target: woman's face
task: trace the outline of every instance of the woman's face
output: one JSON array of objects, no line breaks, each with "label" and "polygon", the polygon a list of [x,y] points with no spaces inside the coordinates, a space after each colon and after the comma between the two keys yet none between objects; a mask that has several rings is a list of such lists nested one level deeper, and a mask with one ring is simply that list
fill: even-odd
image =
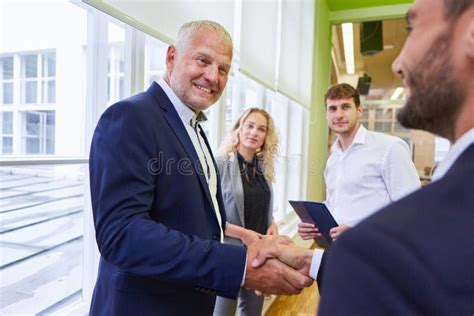
[{"label": "woman's face", "polygon": [[245,120],[241,129],[239,135],[240,146],[247,150],[256,151],[263,146],[267,134],[268,124],[266,117],[262,114],[258,112],[252,112]]}]

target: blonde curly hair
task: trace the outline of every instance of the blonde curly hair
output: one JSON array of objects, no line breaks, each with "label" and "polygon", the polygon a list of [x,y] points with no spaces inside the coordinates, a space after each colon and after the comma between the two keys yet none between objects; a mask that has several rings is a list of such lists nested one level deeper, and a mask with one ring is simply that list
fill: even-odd
[{"label": "blonde curly hair", "polygon": [[218,156],[224,156],[235,153],[238,149],[240,143],[239,134],[244,123],[250,114],[255,113],[260,113],[267,119],[267,133],[262,147],[257,151],[256,155],[263,164],[263,170],[265,177],[268,181],[273,182],[275,179],[274,161],[279,151],[278,134],[272,118],[268,112],[259,108],[254,107],[246,110],[236,121],[225,137],[218,150]]}]

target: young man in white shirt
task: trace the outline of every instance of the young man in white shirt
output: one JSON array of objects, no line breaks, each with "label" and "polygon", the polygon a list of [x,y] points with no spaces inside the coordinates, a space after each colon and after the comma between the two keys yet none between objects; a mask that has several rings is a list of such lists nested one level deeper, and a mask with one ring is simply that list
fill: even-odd
[{"label": "young man in white shirt", "polygon": [[[411,158],[408,146],[402,139],[390,135],[369,131],[360,123],[362,108],[358,91],[348,84],[343,83],[332,86],[325,95],[326,113],[328,124],[337,137],[331,148],[331,154],[328,160],[324,173],[326,185],[326,199],[325,203],[340,226],[329,231],[334,242],[343,232],[352,227],[381,208],[420,188],[419,177]],[[310,223],[299,223],[298,232],[303,239],[310,239],[320,235],[318,228]],[[312,263],[313,267],[317,271],[323,254],[323,250],[315,250],[320,253],[320,259]],[[320,287],[323,265],[318,274],[318,284]]]},{"label": "young man in white shirt", "polygon": [[[472,245],[472,233],[474,229],[474,197],[471,192],[474,185],[474,59],[474,0],[417,0],[407,14],[409,35],[403,49],[393,65],[393,69],[403,80],[410,93],[405,106],[397,118],[403,126],[427,131],[449,139],[453,145],[444,161],[439,166],[434,174],[432,183],[383,209],[344,234],[332,247],[328,262],[318,315],[471,315],[474,310],[474,253]],[[274,244],[271,251],[261,252],[252,265],[256,267],[268,258],[279,258],[293,267],[308,273],[314,256],[311,250]]]}]

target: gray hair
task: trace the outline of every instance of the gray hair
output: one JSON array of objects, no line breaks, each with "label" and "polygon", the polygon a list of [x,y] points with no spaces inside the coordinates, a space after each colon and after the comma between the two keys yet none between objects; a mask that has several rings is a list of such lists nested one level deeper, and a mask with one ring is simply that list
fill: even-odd
[{"label": "gray hair", "polygon": [[178,32],[176,41],[175,45],[178,51],[184,51],[190,41],[198,30],[202,29],[206,29],[214,32],[226,43],[233,49],[233,45],[231,36],[223,26],[216,22],[208,20],[199,20],[195,21],[188,22],[182,25]]}]

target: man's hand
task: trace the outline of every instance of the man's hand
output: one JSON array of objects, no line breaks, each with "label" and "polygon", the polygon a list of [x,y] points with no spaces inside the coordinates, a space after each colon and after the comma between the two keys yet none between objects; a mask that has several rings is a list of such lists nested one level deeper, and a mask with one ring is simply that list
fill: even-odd
[{"label": "man's hand", "polygon": [[335,241],[339,238],[341,234],[351,228],[348,226],[343,224],[336,227],[333,227],[330,231],[330,236],[334,242]]},{"label": "man's hand", "polygon": [[313,250],[308,249],[296,246],[292,244],[284,244],[273,241],[269,241],[266,246],[260,249],[252,263],[254,267],[258,267],[265,263],[266,260],[270,259],[275,258],[296,270],[301,273],[308,276],[309,274],[313,254]]},{"label": "man's hand", "polygon": [[266,232],[266,235],[270,235],[277,236],[278,234],[278,228],[275,222],[273,221],[271,225],[268,228]]},{"label": "man's hand", "polygon": [[[289,244],[291,240],[287,237],[271,237],[265,236],[261,239],[248,247],[247,264],[247,268],[244,287],[254,289],[263,294],[281,294],[286,295],[297,294],[301,292],[303,288],[311,285],[313,280],[306,275],[292,268],[267,254],[272,253],[277,250],[269,250],[269,248],[275,249],[279,248],[274,245],[280,245],[285,246],[281,242]],[[258,254],[260,259],[256,259]]]},{"label": "man's hand", "polygon": [[321,234],[316,226],[310,223],[303,222],[299,222],[301,223],[298,223],[298,233],[302,239],[306,240],[315,238],[321,236]]}]

